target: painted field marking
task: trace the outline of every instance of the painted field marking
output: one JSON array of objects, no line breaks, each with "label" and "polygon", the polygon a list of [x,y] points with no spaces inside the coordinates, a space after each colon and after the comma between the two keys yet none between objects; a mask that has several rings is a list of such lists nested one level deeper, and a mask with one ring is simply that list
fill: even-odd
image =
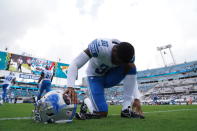
[{"label": "painted field marking", "polygon": [[[170,110],[160,111],[156,111],[146,112],[142,112],[146,114],[153,113],[160,113],[173,112],[184,111],[188,111],[197,110],[197,109],[178,109],[176,110]],[[121,115],[119,114],[111,114],[114,115]]]},{"label": "painted field marking", "polygon": [[[188,111],[197,110],[197,109],[179,109],[177,110],[171,110],[159,111],[145,112],[144,111],[145,114],[154,113],[160,113],[173,112],[186,111]],[[32,119],[32,117],[16,117],[14,118],[0,118],[0,120],[21,120],[28,119]],[[114,116],[119,115],[121,114],[112,114]]]}]

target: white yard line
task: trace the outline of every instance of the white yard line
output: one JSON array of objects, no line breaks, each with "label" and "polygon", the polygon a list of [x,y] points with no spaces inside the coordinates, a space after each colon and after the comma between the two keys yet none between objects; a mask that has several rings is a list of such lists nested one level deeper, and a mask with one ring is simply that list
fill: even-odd
[{"label": "white yard line", "polygon": [[18,120],[27,119],[31,119],[31,117],[16,117],[14,118],[0,118],[0,120]]},{"label": "white yard line", "polygon": [[[176,110],[171,110],[159,111],[145,112],[144,111],[145,114],[152,113],[159,113],[172,112],[186,111],[188,111],[197,110],[197,109],[180,109]],[[30,117],[16,117],[14,118],[0,118],[0,120],[18,120],[29,119],[33,119]],[[112,114],[114,116],[119,115],[121,114]]]},{"label": "white yard line", "polygon": [[156,113],[169,112],[173,112],[184,111],[188,111],[197,110],[197,109],[180,109],[178,110],[170,110],[160,111],[146,112],[143,113]]},{"label": "white yard line", "polygon": [[[197,109],[179,109],[175,110],[168,110],[158,111],[144,112],[145,114],[152,113],[160,113],[173,112],[184,111],[188,111],[197,110]],[[111,114],[114,115],[121,115],[119,114]]]}]

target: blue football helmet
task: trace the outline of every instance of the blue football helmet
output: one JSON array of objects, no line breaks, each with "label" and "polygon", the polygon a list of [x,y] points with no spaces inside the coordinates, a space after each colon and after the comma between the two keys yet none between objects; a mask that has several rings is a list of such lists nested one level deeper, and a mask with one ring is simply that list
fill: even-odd
[{"label": "blue football helmet", "polygon": [[35,110],[33,110],[33,120],[34,120],[38,122],[49,123],[64,123],[71,122],[76,112],[77,104],[71,104],[71,100],[69,96],[65,94],[63,90],[53,90],[44,95],[40,100],[35,103]]}]

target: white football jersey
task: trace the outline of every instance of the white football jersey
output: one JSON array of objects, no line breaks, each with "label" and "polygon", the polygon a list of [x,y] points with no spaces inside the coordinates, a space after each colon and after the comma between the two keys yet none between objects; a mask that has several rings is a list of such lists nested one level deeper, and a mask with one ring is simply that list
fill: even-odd
[{"label": "white football jersey", "polygon": [[87,70],[87,76],[102,76],[110,69],[117,66],[117,65],[112,64],[111,58],[112,50],[112,49],[115,44],[113,44],[111,39],[97,39],[95,40],[89,44],[88,48],[92,56],[93,57],[89,60],[89,64]]},{"label": "white football jersey", "polygon": [[3,82],[3,84],[11,84],[11,82],[17,77],[13,74],[8,74],[10,75],[5,76],[5,78]]},{"label": "white football jersey", "polygon": [[43,71],[44,75],[43,80],[50,80],[50,82],[53,75],[52,71],[50,70],[45,70]]}]

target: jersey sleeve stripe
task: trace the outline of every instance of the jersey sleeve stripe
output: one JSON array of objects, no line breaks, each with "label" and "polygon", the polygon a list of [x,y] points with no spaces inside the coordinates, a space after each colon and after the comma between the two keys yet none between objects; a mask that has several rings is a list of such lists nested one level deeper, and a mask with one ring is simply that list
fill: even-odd
[{"label": "jersey sleeve stripe", "polygon": [[90,52],[93,57],[98,57],[99,50],[98,47],[97,39],[96,39],[90,43],[88,47],[88,48]]}]

